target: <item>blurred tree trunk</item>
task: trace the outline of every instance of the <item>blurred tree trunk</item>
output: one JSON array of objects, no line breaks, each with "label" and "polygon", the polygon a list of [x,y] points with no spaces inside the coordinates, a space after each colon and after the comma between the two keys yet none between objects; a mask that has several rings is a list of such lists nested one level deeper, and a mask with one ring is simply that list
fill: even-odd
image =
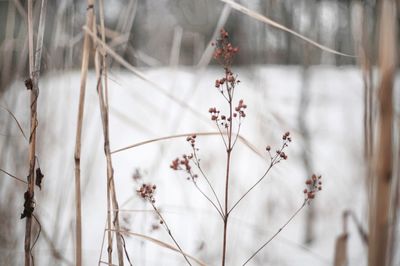
[{"label": "blurred tree trunk", "polygon": [[[309,107],[310,97],[310,86],[309,55],[309,44],[303,44],[304,50],[302,78],[302,86],[300,92],[300,100],[298,114],[299,131],[303,141],[302,156],[301,156],[304,167],[305,176],[308,177],[312,172],[312,159],[310,154],[312,154],[311,149],[311,140],[309,131],[307,123],[307,116]],[[307,213],[305,227],[304,243],[311,244],[314,238],[314,231],[315,207],[312,203],[307,209]]]},{"label": "blurred tree trunk", "polygon": [[369,266],[386,266],[389,262],[389,252],[390,248],[389,243],[389,231],[390,204],[392,179],[393,151],[393,93],[394,77],[396,61],[395,62],[397,46],[396,47],[397,34],[396,25],[397,27],[395,2],[392,0],[381,0],[380,5],[379,52],[379,70],[380,74],[379,89],[379,113],[378,144],[374,157],[374,171],[372,193],[371,198],[370,229],[369,252],[368,260]]},{"label": "blurred tree trunk", "polygon": [[[293,26],[293,7],[291,2],[282,1],[281,3],[282,7],[282,12],[283,24],[290,29],[294,29]],[[292,34],[286,33],[285,34],[286,51],[285,56],[285,64],[288,65],[292,64],[294,59],[292,53]]]},{"label": "blurred tree trunk", "polygon": [[[321,33],[321,29],[320,25],[321,23],[320,19],[321,4],[321,0],[315,0],[311,8],[312,9],[311,14],[311,21],[315,21],[311,25],[310,32],[313,32],[313,36],[312,36],[318,43],[322,43]],[[322,50],[313,48],[312,51],[310,60],[311,64],[320,64],[321,62],[321,51]]]},{"label": "blurred tree trunk", "polygon": [[[338,27],[336,33],[336,40],[335,49],[339,51],[350,53],[352,49],[353,45],[353,39],[351,26],[352,8],[352,2],[355,0],[341,1],[339,0],[337,4],[339,20],[338,22]],[[336,54],[335,58],[335,62],[337,66],[348,64],[354,64],[354,59],[348,57],[344,57]]]}]

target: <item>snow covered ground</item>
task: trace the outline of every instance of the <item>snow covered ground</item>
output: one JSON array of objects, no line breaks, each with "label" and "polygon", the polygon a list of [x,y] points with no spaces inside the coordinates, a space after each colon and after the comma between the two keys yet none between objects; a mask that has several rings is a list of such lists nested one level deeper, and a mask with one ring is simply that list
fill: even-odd
[{"label": "snow covered ground", "polygon": [[[279,147],[283,132],[290,131],[294,139],[288,150],[289,160],[277,165],[263,182],[232,212],[228,242],[228,265],[240,265],[263,243],[280,228],[303,202],[304,180],[313,173],[305,171],[303,160],[304,151],[309,154],[312,169],[323,176],[323,189],[312,204],[316,209],[314,228],[315,240],[309,247],[303,244],[307,207],[248,265],[332,265],[335,239],[342,231],[342,211],[353,210],[366,227],[366,199],[363,154],[363,86],[361,73],[354,68],[315,67],[308,70],[308,81],[300,67],[253,66],[233,68],[242,82],[236,90],[236,100],[244,99],[248,107],[241,133],[264,157],[259,156],[240,141],[234,150],[230,197],[233,202],[264,173],[268,163],[264,146]],[[156,204],[161,208],[175,236],[185,251],[210,265],[218,265],[222,239],[222,223],[217,214],[181,173],[176,173],[169,168],[170,161],[191,150],[184,137],[146,145],[113,154],[116,187],[124,228],[172,243],[164,229],[152,231],[151,226],[156,220],[151,212],[141,211],[152,209],[134,194],[138,184],[133,181],[132,175],[138,167],[144,172],[144,181],[157,184]],[[149,79],[161,85],[163,92],[128,72],[110,72],[109,82],[111,150],[115,150],[144,140],[176,134],[194,132],[216,132],[215,128],[209,119],[208,108],[215,106],[224,109],[226,104],[214,86],[214,80],[222,75],[221,69],[215,67],[200,71],[192,68],[143,70]],[[80,72],[52,72],[41,78],[39,102],[38,155],[45,178],[42,191],[36,192],[37,206],[35,211],[47,233],[54,238],[54,244],[69,261],[73,262],[74,182],[74,149]],[[106,219],[106,171],[101,124],[94,74],[90,73],[87,89],[82,148],[84,265],[98,264]],[[222,199],[225,161],[223,142],[219,136],[199,136],[197,141],[203,166]],[[126,236],[127,249],[134,265],[185,265],[180,255],[133,236]],[[8,145],[8,153],[4,154],[2,167],[22,178],[27,174],[27,145],[20,136],[17,126],[13,124],[9,129],[12,136],[7,144],[0,138],[1,151]],[[24,186],[2,176],[1,201],[15,189],[11,219],[15,222],[18,239],[13,250],[0,250],[5,255],[15,254],[23,259],[23,239],[25,222],[18,218],[23,205]],[[22,81],[17,81],[1,100],[1,104],[12,110],[27,132],[29,123],[29,98]],[[352,223],[350,223],[349,256],[351,265],[366,265],[366,251]],[[302,86],[309,88],[308,111],[303,114],[310,134],[310,144],[306,145],[299,131],[299,108]],[[43,265],[50,255],[50,248],[42,236],[34,250],[36,265]],[[1,125],[8,119],[5,111],[0,113]],[[106,248],[103,248],[102,260],[106,261]],[[185,102],[190,108],[178,103]]]}]

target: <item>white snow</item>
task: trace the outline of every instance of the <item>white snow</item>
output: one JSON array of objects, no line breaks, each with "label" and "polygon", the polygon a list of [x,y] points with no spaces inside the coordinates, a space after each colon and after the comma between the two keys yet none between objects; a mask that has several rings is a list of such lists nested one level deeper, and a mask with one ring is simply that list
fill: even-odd
[{"label": "white snow", "polygon": [[[240,265],[287,220],[303,201],[304,180],[313,173],[305,172],[302,160],[303,149],[309,148],[313,171],[323,176],[323,189],[312,204],[316,206],[315,240],[309,247],[303,244],[307,207],[248,265],[330,265],[333,261],[335,239],[342,231],[342,212],[349,209],[354,211],[365,227],[367,219],[363,150],[363,86],[361,74],[356,68],[312,67],[309,71],[309,110],[305,115],[311,141],[310,147],[305,147],[298,130],[298,113],[300,92],[303,85],[302,69],[298,67],[254,66],[233,68],[242,82],[236,90],[236,100],[243,99],[248,106],[246,118],[243,123],[241,134],[264,155],[265,146],[279,147],[284,131],[292,132],[293,141],[288,150],[289,160],[276,165],[266,179],[244,200],[232,214],[229,226],[228,249],[228,265]],[[197,115],[164,95],[144,81],[127,72],[111,72],[109,82],[111,150],[149,139],[181,133],[217,131],[208,118],[208,108],[214,106],[226,111],[226,104],[213,85],[215,79],[221,76],[221,68],[211,68],[201,71],[190,68],[143,70],[150,79],[160,85],[167,93],[184,102],[203,116]],[[161,208],[172,231],[185,251],[211,265],[219,265],[222,237],[222,223],[214,209],[195,189],[183,173],[176,173],[169,168],[170,161],[191,149],[183,138],[149,144],[114,154],[113,161],[117,194],[121,210],[146,210],[151,208],[134,194],[138,186],[131,177],[136,167],[145,171],[144,181],[157,184],[156,204]],[[41,78],[39,102],[38,155],[44,178],[42,191],[36,191],[37,206],[35,211],[47,233],[57,237],[54,243],[64,256],[73,262],[74,182],[74,149],[80,74],[76,72],[52,72]],[[83,235],[85,265],[94,265],[98,263],[106,218],[106,168],[103,147],[103,138],[94,73],[90,73],[87,85],[82,154]],[[267,157],[261,158],[239,141],[233,154],[230,202],[232,203],[264,173],[268,163]],[[223,196],[224,173],[226,157],[220,136],[199,136],[197,140],[203,167],[214,185],[221,200]],[[134,265],[184,265],[185,261],[180,255],[138,238],[125,236],[127,248]],[[153,213],[121,211],[121,223],[132,232],[145,234],[173,244],[165,230],[151,231],[151,224],[156,221]],[[10,108],[28,133],[29,94],[24,88],[23,81],[17,81],[2,98],[1,105]],[[0,167],[25,178],[27,171],[27,145],[19,135],[17,125],[10,128],[13,137],[6,158],[6,164]],[[0,189],[3,200],[7,191],[14,189],[16,193],[13,210],[15,225],[18,235],[17,250],[13,251],[23,259],[23,241],[25,221],[18,218],[22,210],[24,186],[2,175],[6,180]],[[349,253],[351,265],[366,265],[366,252],[354,227],[350,226]],[[41,265],[50,255],[49,247],[41,236],[34,250],[36,265]],[[3,125],[8,118],[6,113],[1,111],[0,120]],[[107,261],[107,252],[105,246],[101,257]],[[1,150],[5,147],[4,137],[0,137]],[[200,181],[201,187],[207,189],[205,182]]]}]

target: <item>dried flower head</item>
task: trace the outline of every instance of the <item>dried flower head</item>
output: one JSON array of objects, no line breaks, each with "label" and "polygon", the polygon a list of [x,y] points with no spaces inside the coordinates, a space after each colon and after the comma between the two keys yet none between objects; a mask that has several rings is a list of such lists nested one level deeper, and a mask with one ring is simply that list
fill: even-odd
[{"label": "dried flower head", "polygon": [[321,179],[322,179],[321,175],[318,176],[314,174],[312,176],[305,181],[305,183],[307,187],[303,192],[307,200],[311,200],[314,199],[317,192],[322,190],[322,183]]},{"label": "dried flower head", "polygon": [[220,32],[220,36],[213,45],[216,46],[213,57],[222,65],[226,68],[230,68],[232,64],[234,56],[238,53],[239,49],[238,47],[233,47],[229,40],[229,36],[228,32],[221,28]]},{"label": "dried flower head", "polygon": [[154,195],[155,193],[156,187],[157,189],[156,185],[149,183],[143,183],[137,191],[138,195],[144,199],[150,201],[151,203],[155,203]]}]

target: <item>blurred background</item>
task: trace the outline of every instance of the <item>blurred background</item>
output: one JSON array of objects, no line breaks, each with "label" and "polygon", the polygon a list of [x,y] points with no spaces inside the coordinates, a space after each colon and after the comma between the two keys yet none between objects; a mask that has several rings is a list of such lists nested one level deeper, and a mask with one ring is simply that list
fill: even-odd
[{"label": "blurred background", "polygon": [[[242,65],[257,64],[299,65],[305,64],[327,64],[339,66],[356,64],[356,59],[324,53],[317,49],[307,49],[307,44],[290,34],[274,28],[236,11],[226,10],[223,2],[215,0],[202,0],[198,1],[184,0],[163,1],[114,1],[106,3],[105,22],[109,45],[129,62],[135,65],[144,67],[167,66],[173,64],[196,66],[204,63],[203,55],[212,37],[217,25],[235,33],[231,39],[243,51],[235,62]],[[361,1],[352,0],[328,1],[310,0],[288,1],[262,0],[242,2],[250,9],[335,50],[355,55],[357,42],[362,29],[364,33],[364,41],[370,56],[375,57],[377,49],[376,26],[378,1],[371,0]],[[86,3],[82,1],[48,1],[43,56],[43,71],[59,69],[75,69],[80,67],[83,35],[82,28],[85,22]],[[1,48],[1,70],[2,89],[17,76],[24,76],[26,72],[27,60],[26,10],[24,2],[1,0],[0,5],[0,19],[2,27],[0,28]],[[179,45],[179,59],[176,63],[172,51]],[[35,1],[35,10],[39,13],[40,1]]]},{"label": "blurred background", "polygon": [[[283,133],[290,130],[294,140],[288,150],[289,160],[276,167],[267,178],[233,214],[228,252],[228,265],[239,265],[282,226],[303,201],[304,181],[314,172],[324,177],[324,191],[249,265],[372,265],[368,258],[368,239],[379,189],[374,168],[382,160],[389,161],[391,183],[384,194],[389,200],[387,221],[390,225],[386,265],[400,265],[398,209],[400,205],[399,189],[400,95],[398,68],[399,18],[399,1],[390,1],[390,8],[381,8],[385,1],[371,0],[258,0],[234,1],[253,12],[249,14],[233,8],[229,1],[207,0],[117,0],[104,2],[106,44],[132,66],[127,69],[112,56],[108,56],[110,97],[110,141],[112,150],[150,139],[177,134],[217,131],[207,116],[209,106],[226,107],[214,86],[215,80],[223,75],[223,70],[212,58],[214,41],[223,27],[230,33],[231,42],[240,49],[233,68],[241,81],[236,100],[243,98],[249,107],[241,133],[246,142],[240,142],[233,159],[232,200],[236,199],[261,176],[268,162],[265,146],[279,147]],[[47,2],[45,29],[39,86],[37,152],[38,162],[45,176],[42,190],[35,190],[36,212],[41,224],[40,236],[32,252],[37,265],[74,265],[75,232],[74,201],[74,148],[84,34],[87,6],[86,1],[61,0]],[[157,183],[157,201],[177,238],[188,253],[210,265],[218,265],[221,245],[221,223],[216,213],[183,176],[168,169],[170,161],[191,150],[184,139],[153,143],[113,154],[117,194],[121,210],[121,225],[128,231],[156,238],[172,244],[166,232],[159,228],[150,207],[134,194],[141,181]],[[28,145],[20,131],[16,119],[26,135],[29,131],[29,96],[23,81],[29,77],[27,19],[27,0],[0,0],[0,170],[0,265],[22,265],[25,221],[19,219],[23,208],[25,185],[11,178],[4,171],[25,180],[28,172]],[[82,156],[83,254],[84,265],[100,264],[107,259],[106,247],[102,246],[106,217],[106,166],[92,50],[90,55],[84,123]],[[127,251],[134,265],[184,265],[182,257],[139,237],[126,235]],[[223,192],[224,148],[219,137],[199,137],[198,143],[204,168],[221,197]],[[261,15],[337,52],[329,52],[259,19]],[[33,8],[34,30],[38,27],[42,1],[36,0]],[[380,153],[383,138],[390,139],[389,160]],[[390,135],[383,135],[381,123],[389,119],[391,127]],[[391,106],[389,115],[382,111],[381,105]],[[393,101],[389,104],[382,100],[383,93]],[[94,13],[99,24],[98,2]],[[39,235],[39,228],[36,223],[33,233]]]}]

